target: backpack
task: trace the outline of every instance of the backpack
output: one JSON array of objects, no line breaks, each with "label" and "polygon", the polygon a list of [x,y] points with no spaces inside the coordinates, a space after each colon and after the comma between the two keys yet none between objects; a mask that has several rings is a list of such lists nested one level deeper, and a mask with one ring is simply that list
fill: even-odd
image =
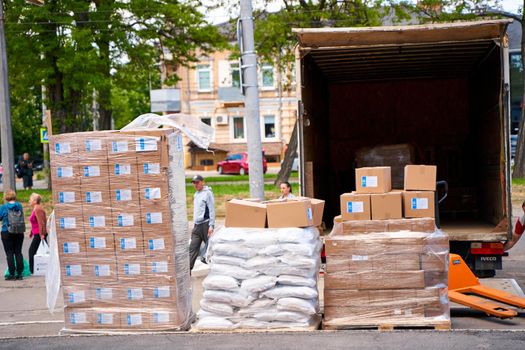
[{"label": "backpack", "polygon": [[8,218],[7,224],[8,232],[12,234],[24,234],[26,229],[24,217],[23,212],[22,210],[10,209],[8,209],[8,215],[7,220]]}]

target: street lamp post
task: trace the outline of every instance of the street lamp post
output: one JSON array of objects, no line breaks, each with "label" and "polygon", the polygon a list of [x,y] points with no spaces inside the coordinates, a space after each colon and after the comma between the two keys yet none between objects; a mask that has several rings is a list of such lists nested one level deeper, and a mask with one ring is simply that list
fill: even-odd
[{"label": "street lamp post", "polygon": [[3,185],[4,193],[7,189],[15,190],[14,163],[14,157],[12,133],[10,109],[10,100],[8,78],[8,71],[6,45],[4,25],[5,19],[3,9],[3,1],[0,0],[0,83],[2,88],[0,94],[0,127],[1,149],[1,155],[3,170]]}]

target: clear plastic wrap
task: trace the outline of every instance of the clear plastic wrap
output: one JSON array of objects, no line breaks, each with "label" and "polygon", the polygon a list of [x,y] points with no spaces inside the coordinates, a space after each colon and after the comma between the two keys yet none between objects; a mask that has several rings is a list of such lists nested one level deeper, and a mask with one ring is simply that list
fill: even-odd
[{"label": "clear plastic wrap", "polygon": [[[374,220],[357,222],[335,220],[333,232],[325,239],[327,261],[324,288],[324,297],[325,325],[329,327],[378,325],[379,324],[404,325],[434,325],[450,322],[448,294],[448,272],[449,252],[448,237],[440,230],[435,228],[433,219],[429,218],[422,219]],[[383,231],[376,229],[383,226]]]},{"label": "clear plastic wrap", "polygon": [[187,244],[189,240],[187,221],[183,146],[182,135],[179,131],[171,129],[153,130],[88,132],[52,136],[50,141],[56,237],[65,305],[66,330],[80,331],[165,330],[188,329],[192,319],[191,298],[191,285]]},{"label": "clear plastic wrap", "polygon": [[[286,328],[310,326],[318,308],[317,278],[319,269],[321,244],[318,230],[312,227],[303,228],[261,229],[239,228],[223,228],[214,233],[210,240],[207,259],[210,265],[210,273],[203,282],[204,291],[199,318],[196,328],[222,329],[251,328]],[[231,295],[222,293],[238,293],[250,303],[243,305],[237,300],[228,300]],[[241,259],[244,263],[236,265],[227,263]],[[211,292],[220,292],[213,296]]]}]

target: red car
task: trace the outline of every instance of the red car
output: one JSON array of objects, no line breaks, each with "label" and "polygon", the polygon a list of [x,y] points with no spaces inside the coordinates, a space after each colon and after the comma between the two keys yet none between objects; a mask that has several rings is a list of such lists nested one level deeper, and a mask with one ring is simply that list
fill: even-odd
[{"label": "red car", "polygon": [[[248,155],[246,151],[242,153],[234,154],[229,155],[225,160],[218,163],[217,166],[217,171],[221,174],[238,174],[243,175],[248,174]],[[263,153],[263,172],[266,173],[267,169],[267,162]]]}]

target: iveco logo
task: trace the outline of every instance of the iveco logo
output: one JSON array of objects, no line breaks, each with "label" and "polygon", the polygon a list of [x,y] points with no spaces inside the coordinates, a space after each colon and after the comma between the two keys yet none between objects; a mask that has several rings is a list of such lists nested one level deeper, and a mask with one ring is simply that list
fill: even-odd
[{"label": "iveco logo", "polygon": [[497,259],[497,257],[480,257],[480,260],[483,261],[496,261]]}]

